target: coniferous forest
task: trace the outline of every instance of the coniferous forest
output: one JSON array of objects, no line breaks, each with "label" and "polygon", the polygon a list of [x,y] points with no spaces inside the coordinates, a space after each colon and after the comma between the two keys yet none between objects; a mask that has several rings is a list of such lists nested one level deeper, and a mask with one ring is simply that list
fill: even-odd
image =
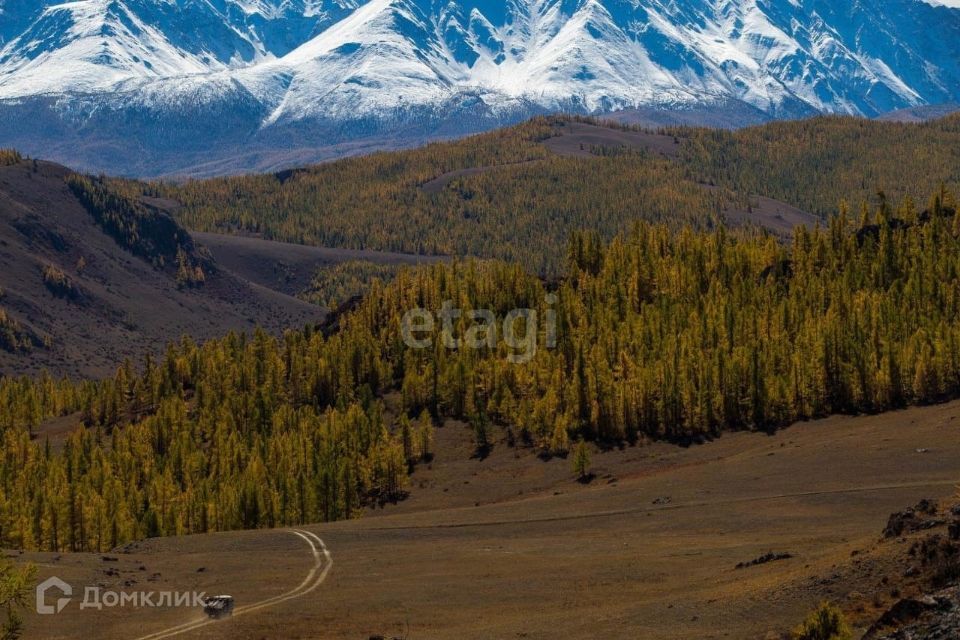
[{"label": "coniferous forest", "polygon": [[[960,396],[960,220],[954,195],[942,187],[919,207],[909,197],[895,202],[880,193],[874,206],[850,213],[844,206],[820,228],[798,228],[789,244],[761,234],[641,222],[607,242],[598,232],[574,232],[562,253],[562,278],[543,280],[515,262],[465,260],[401,271],[386,285],[376,279],[358,307],[340,318],[335,332],[309,326],[277,336],[232,334],[200,345],[185,337],[159,358],[123,364],[112,378],[96,381],[0,378],[0,546],[44,550],[103,550],[142,537],[286,525],[351,517],[366,505],[403,497],[410,468],[430,458],[433,434],[452,418],[471,424],[479,448],[494,430],[509,431],[517,442],[551,455],[567,453],[578,439],[618,444],[656,438],[685,442],[706,439],[728,429],[769,430],[791,422],[836,413],[872,412]],[[536,309],[540,319],[554,318],[556,345],[550,349],[552,327],[543,321],[525,338],[526,361],[510,362],[518,347],[499,339],[481,348],[448,349],[436,335],[427,348],[411,349],[403,341],[402,317],[418,306],[438,313],[446,301],[463,310],[454,334],[463,337],[471,328],[469,309],[491,309],[500,320],[514,308]],[[44,421],[66,415],[84,424],[60,444],[32,435]]]}]

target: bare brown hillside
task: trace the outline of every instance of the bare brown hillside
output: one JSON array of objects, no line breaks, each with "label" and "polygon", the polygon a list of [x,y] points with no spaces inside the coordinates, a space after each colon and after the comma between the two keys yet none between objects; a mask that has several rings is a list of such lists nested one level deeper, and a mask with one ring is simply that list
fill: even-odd
[{"label": "bare brown hillside", "polygon": [[112,372],[125,357],[140,358],[146,352],[158,352],[166,342],[188,334],[197,340],[220,335],[230,330],[249,330],[260,324],[273,332],[323,319],[320,309],[240,277],[212,262],[207,269],[205,285],[198,288],[180,288],[169,270],[161,270],[124,249],[98,226],[64,181],[71,171],[53,163],[29,161],[0,169],[0,306],[20,337],[20,348],[0,349],[0,374],[34,373],[47,367],[56,375],[97,376]]}]

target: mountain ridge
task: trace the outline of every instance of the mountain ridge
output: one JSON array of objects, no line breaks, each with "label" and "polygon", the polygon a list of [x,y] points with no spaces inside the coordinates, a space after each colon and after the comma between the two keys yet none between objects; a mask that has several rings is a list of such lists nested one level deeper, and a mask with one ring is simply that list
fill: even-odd
[{"label": "mountain ridge", "polygon": [[[121,172],[132,165],[140,176],[177,173],[199,162],[176,160],[156,136],[188,155],[193,145],[218,159],[230,157],[243,147],[267,152],[290,148],[328,148],[357,139],[402,136],[409,143],[479,131],[541,113],[564,112],[596,114],[641,109],[672,111],[743,105],[740,111],[756,110],[746,124],[825,113],[877,116],[888,112],[960,100],[960,10],[913,0],[851,0],[836,4],[821,0],[689,0],[669,3],[656,0],[512,0],[508,2],[413,0],[79,0],[61,3],[8,0],[1,4],[0,66],[0,141],[36,153],[29,145],[56,143],[58,138],[30,126],[23,110],[68,129],[70,147],[108,146],[124,157],[97,162],[93,151],[80,153],[78,167]],[[218,134],[178,136],[180,119]],[[118,134],[130,121],[145,125],[128,139]],[[152,157],[138,160],[130,148]]]}]

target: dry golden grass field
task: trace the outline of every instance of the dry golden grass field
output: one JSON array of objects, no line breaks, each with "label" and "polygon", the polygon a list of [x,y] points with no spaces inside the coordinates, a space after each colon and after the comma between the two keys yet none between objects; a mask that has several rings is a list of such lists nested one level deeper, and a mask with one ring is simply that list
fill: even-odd
[{"label": "dry golden grass field", "polygon": [[[367,640],[372,637],[449,640],[590,638],[605,639],[779,638],[824,599],[844,606],[861,631],[892,602],[889,585],[902,582],[904,541],[880,542],[887,515],[924,499],[953,497],[960,467],[960,402],[875,416],[837,417],[793,426],[774,435],[735,433],[690,449],[659,443],[592,454],[593,481],[585,486],[573,480],[569,460],[540,461],[532,452],[497,443],[486,460],[471,459],[467,429],[452,423],[438,430],[437,458],[414,474],[408,501],[369,511],[357,520],[303,527],[323,540],[330,557],[309,536],[284,529],[148,540],[103,556],[7,553],[18,560],[38,563],[41,579],[55,574],[75,587],[74,601],[59,615],[27,616],[27,638],[159,638]],[[85,585],[120,591],[194,590],[234,595],[238,612],[230,619],[208,623],[200,610],[180,608],[120,608],[79,610],[79,596]],[[791,554],[789,559],[739,569],[735,566],[769,552]]]}]

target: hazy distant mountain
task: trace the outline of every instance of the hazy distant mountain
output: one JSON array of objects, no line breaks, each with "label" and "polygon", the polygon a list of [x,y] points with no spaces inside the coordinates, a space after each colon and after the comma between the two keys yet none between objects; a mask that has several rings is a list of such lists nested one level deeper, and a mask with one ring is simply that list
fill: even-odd
[{"label": "hazy distant mountain", "polygon": [[922,105],[889,112],[878,117],[879,120],[909,123],[922,122],[939,119],[956,112],[960,110],[960,103],[946,103],[948,104],[930,105]]},{"label": "hazy distant mountain", "polygon": [[137,174],[191,171],[214,173],[273,166],[488,128],[536,113],[561,110],[594,113],[618,110],[714,112],[718,121],[747,122],[825,112],[871,116],[922,105],[960,101],[960,10],[921,0],[199,0],[83,0],[61,3],[27,0],[0,0],[0,142],[81,166]]}]

